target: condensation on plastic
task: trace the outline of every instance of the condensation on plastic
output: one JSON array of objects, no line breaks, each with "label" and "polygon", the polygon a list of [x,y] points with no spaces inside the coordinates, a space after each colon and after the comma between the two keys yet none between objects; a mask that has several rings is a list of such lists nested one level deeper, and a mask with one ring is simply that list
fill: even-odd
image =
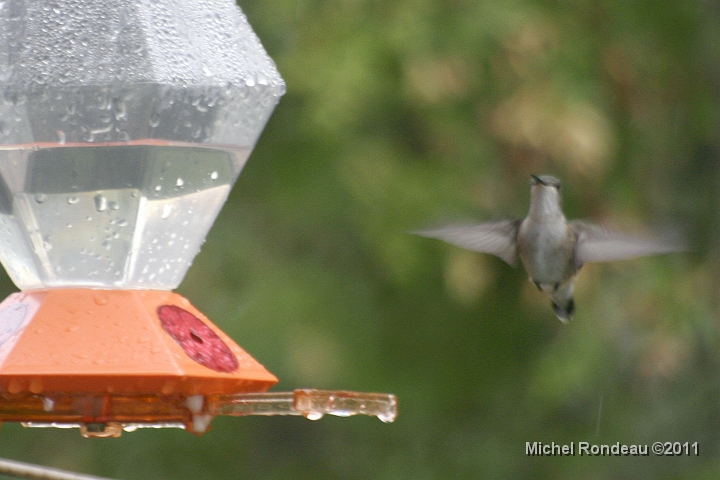
[{"label": "condensation on plastic", "polygon": [[231,0],[37,0],[30,1],[8,0],[0,3],[0,106],[0,145],[22,145],[40,143],[99,143],[151,139],[210,144],[253,146],[285,88],[284,82],[239,7]]},{"label": "condensation on plastic", "polygon": [[0,0],[0,142],[0,259],[16,285],[23,290],[68,286],[97,288],[174,289],[180,284],[281,95],[286,91],[284,81],[234,0]]}]

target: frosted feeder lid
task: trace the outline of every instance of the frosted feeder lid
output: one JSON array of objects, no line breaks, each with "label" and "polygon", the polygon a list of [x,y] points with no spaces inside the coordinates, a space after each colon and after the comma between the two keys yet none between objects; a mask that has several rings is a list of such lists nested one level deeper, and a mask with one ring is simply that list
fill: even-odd
[{"label": "frosted feeder lid", "polygon": [[113,0],[89,0],[19,1],[7,0],[0,8],[0,80],[3,96],[0,106],[0,145],[17,145],[40,143],[97,143],[155,139],[211,145],[229,145],[252,148],[285,88],[283,80],[241,11],[231,0]]},{"label": "frosted feeder lid", "polygon": [[168,290],[178,287],[286,86],[239,8],[231,0],[185,0],[143,1],[67,0],[22,2],[9,0],[0,6],[0,259],[14,282],[23,290],[53,287],[135,288]]}]

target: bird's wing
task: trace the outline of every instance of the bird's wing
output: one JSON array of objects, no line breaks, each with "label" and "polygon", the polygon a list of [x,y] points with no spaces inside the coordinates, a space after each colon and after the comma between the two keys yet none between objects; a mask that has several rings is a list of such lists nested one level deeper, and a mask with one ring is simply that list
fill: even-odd
[{"label": "bird's wing", "polygon": [[439,239],[463,248],[479,252],[488,253],[499,257],[511,266],[515,266],[517,257],[516,248],[517,233],[521,220],[508,220],[470,225],[450,225],[438,228],[410,232],[424,237]]},{"label": "bird's wing", "polygon": [[643,238],[630,236],[625,234],[610,231],[602,227],[581,221],[571,221],[570,225],[577,234],[577,241],[575,253],[575,267],[580,268],[584,263],[595,262],[607,262],[628,259],[637,257],[678,252],[686,250],[680,241],[672,241],[668,238],[659,235],[654,238],[647,237]]}]

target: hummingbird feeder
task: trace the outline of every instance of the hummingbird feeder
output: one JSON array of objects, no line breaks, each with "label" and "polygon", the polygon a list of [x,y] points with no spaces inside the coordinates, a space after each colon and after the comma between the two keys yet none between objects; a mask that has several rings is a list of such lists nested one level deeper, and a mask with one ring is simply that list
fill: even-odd
[{"label": "hummingbird feeder", "polygon": [[174,290],[182,280],[286,86],[240,9],[230,0],[37,0],[0,2],[0,260],[20,291],[0,303],[0,421],[19,421],[28,426],[80,427],[84,436],[112,436],[141,427],[181,427],[198,434],[206,430],[213,416],[297,414],[313,419],[326,415],[369,414],[391,422],[397,414],[394,395],[317,390],[265,393],[278,380]]}]

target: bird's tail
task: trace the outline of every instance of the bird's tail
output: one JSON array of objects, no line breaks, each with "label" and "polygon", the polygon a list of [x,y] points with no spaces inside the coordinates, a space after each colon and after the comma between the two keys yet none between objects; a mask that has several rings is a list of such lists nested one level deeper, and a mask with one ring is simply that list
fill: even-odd
[{"label": "bird's tail", "polygon": [[572,280],[558,287],[550,296],[553,309],[556,315],[561,322],[566,324],[570,322],[575,309],[575,304],[573,296],[573,282]]}]

